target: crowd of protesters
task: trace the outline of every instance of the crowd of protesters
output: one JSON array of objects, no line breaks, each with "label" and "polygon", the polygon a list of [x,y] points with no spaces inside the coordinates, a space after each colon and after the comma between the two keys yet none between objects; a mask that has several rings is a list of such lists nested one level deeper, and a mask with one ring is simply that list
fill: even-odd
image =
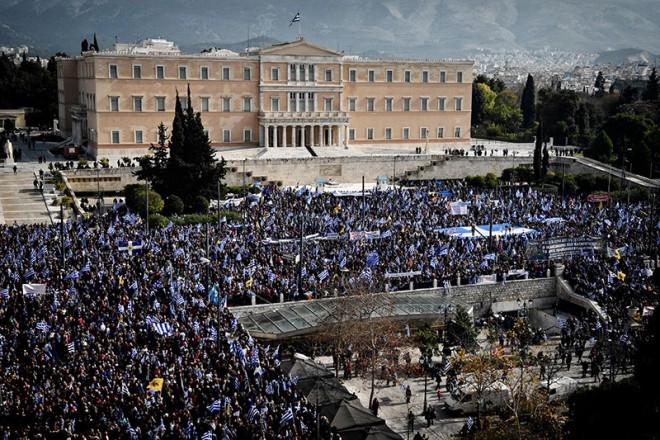
[{"label": "crowd of protesters", "polygon": [[[430,182],[411,188],[342,197],[303,189],[266,191],[247,206],[232,207],[243,215],[242,225],[220,220],[218,225],[177,226],[171,223],[146,235],[144,222],[117,201],[104,218],[65,223],[62,238],[59,225],[4,226],[0,235],[0,342],[2,365],[0,426],[13,438],[43,436],[102,438],[194,438],[213,435],[230,438],[303,438],[311,436],[315,420],[314,407],[296,392],[295,379],[285,375],[279,364],[277,349],[265,347],[252,339],[224,306],[249,302],[252,295],[274,301],[305,299],[345,293],[358,278],[380,280],[388,273],[415,272],[414,281],[439,280],[454,284],[475,282],[479,276],[496,273],[501,280],[512,270],[525,270],[529,277],[547,276],[547,262],[528,262],[525,252],[530,240],[589,235],[600,237],[620,253],[613,256],[590,255],[566,260],[566,275],[581,295],[594,296],[615,320],[624,312],[624,305],[655,305],[656,298],[640,265],[640,251],[657,245],[646,203],[601,206],[578,199],[563,199],[526,188],[502,188],[486,191],[455,182]],[[528,227],[536,232],[489,237],[476,234],[460,238],[443,229],[494,223]],[[457,200],[470,201],[468,215],[453,215],[449,203]],[[24,285],[46,285],[45,292],[24,293]],[[303,233],[302,266],[295,263]],[[615,321],[598,323],[604,327],[619,325]]]}]

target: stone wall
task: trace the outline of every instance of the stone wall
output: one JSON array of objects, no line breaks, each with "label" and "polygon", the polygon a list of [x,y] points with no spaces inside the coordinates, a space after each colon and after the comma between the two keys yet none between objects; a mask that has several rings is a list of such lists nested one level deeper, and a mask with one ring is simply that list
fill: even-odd
[{"label": "stone wall", "polygon": [[124,167],[120,168],[102,168],[97,171],[96,169],[85,169],[65,171],[62,172],[66,177],[71,188],[75,192],[96,192],[100,189],[102,192],[113,191],[121,191],[126,185],[131,184],[138,183],[137,178],[132,174],[139,168],[131,168]]}]

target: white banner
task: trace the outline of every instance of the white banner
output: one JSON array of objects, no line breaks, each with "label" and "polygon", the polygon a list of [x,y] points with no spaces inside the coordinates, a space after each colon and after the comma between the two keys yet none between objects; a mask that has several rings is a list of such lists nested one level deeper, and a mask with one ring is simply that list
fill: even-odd
[{"label": "white banner", "polygon": [[23,294],[28,295],[44,295],[46,292],[46,284],[23,284],[22,286]]}]

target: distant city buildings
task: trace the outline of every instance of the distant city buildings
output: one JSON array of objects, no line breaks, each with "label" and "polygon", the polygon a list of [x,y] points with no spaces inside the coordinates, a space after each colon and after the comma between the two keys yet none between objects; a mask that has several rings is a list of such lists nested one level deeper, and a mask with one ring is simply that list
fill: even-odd
[{"label": "distant city buildings", "polygon": [[[132,157],[147,153],[150,143],[157,143],[157,127],[162,121],[168,128],[172,122],[177,90],[184,109],[190,105],[199,113],[213,147],[220,149],[230,147],[282,147],[408,144],[413,148],[430,144],[469,146],[473,71],[473,61],[419,60],[375,60],[345,55],[341,52],[318,46],[300,38],[295,41],[260,49],[248,49],[243,53],[214,49],[196,54],[183,54],[174,43],[159,39],[144,40],[138,44],[115,44],[113,51],[90,51],[74,58],[58,59],[58,91],[60,130],[83,144],[94,157]],[[186,98],[189,85],[191,102]]]}]

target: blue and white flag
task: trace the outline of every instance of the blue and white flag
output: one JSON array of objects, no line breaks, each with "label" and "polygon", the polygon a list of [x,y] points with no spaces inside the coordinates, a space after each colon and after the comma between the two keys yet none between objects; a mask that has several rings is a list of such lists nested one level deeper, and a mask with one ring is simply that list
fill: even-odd
[{"label": "blue and white flag", "polygon": [[142,252],[142,243],[141,239],[131,241],[119,241],[118,250],[122,253],[128,253],[129,255],[133,255]]},{"label": "blue and white flag", "polygon": [[36,328],[44,333],[48,332],[50,328],[50,327],[45,321],[41,321],[36,324]]},{"label": "blue and white flag", "polygon": [[494,260],[496,257],[495,253],[488,253],[490,254],[486,254],[484,257],[485,260]]},{"label": "blue and white flag", "polygon": [[134,280],[128,287],[129,290],[136,290],[138,289],[138,285],[136,280]]},{"label": "blue and white flag", "polygon": [[291,407],[289,407],[286,412],[282,415],[280,422],[280,425],[283,426],[290,421],[294,420],[294,416],[293,411]]},{"label": "blue and white flag", "polygon": [[472,417],[468,417],[466,424],[468,430],[471,430],[474,425],[474,419],[473,421]]},{"label": "blue and white flag", "polygon": [[295,22],[300,22],[301,20],[301,18],[299,12],[291,19],[290,26],[289,24],[290,28]]},{"label": "blue and white flag", "polygon": [[70,342],[67,346],[68,353],[72,355],[75,351],[75,344],[74,342]]},{"label": "blue and white flag", "polygon": [[329,276],[328,270],[327,269],[323,271],[318,275],[318,277],[320,282],[321,282]]},{"label": "blue and white flag", "polygon": [[216,400],[211,404],[207,406],[208,411],[212,413],[213,413],[221,411],[222,408],[221,399],[217,399],[219,400]]},{"label": "blue and white flag", "polygon": [[258,409],[257,409],[255,405],[252,405],[248,413],[248,419],[249,421],[253,421],[256,417],[260,415],[260,413]]},{"label": "blue and white flag", "polygon": [[2,288],[4,289],[0,290],[0,297],[2,297],[4,299],[8,299],[9,297],[9,292],[8,288]]},{"label": "blue and white flag", "polygon": [[156,332],[161,335],[168,335],[172,333],[174,329],[173,330],[173,325],[170,323],[164,322],[166,323],[153,323],[153,327]]},{"label": "blue and white flag", "polygon": [[389,230],[388,230],[380,234],[381,239],[387,238],[391,237],[392,233],[390,228]]},{"label": "blue and white flag", "polygon": [[369,267],[373,267],[377,265],[379,261],[379,257],[378,252],[374,251],[370,253],[369,253],[366,258],[366,266]]}]

